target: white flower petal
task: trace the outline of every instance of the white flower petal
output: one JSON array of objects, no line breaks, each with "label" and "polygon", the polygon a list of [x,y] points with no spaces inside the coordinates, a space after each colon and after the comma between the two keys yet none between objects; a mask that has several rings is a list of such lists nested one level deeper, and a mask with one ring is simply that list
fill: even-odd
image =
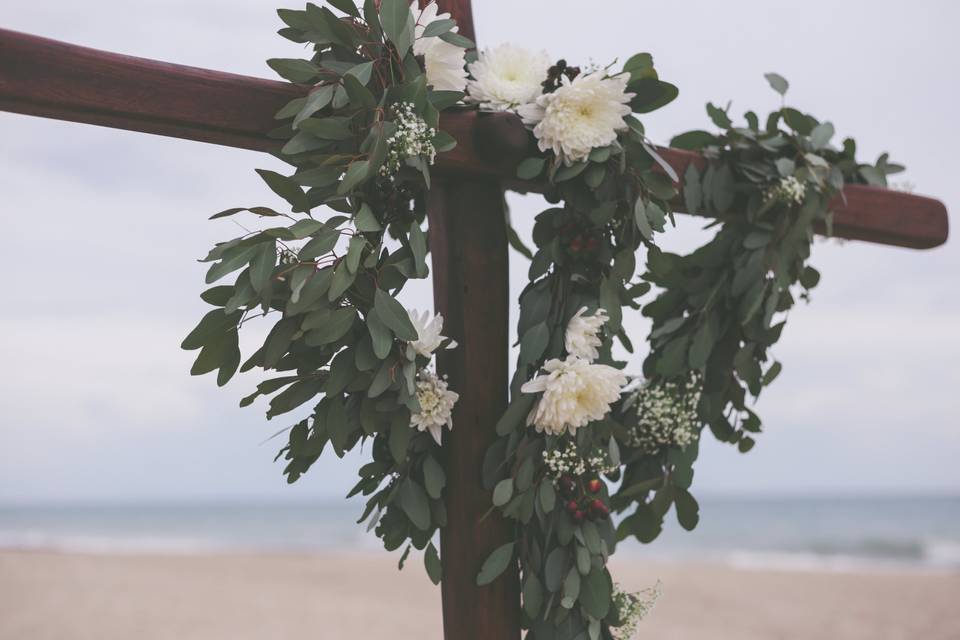
[{"label": "white flower petal", "polygon": [[542,83],[546,80],[551,61],[545,52],[533,52],[511,44],[502,44],[495,48],[484,50],[476,61],[467,66],[474,79],[468,82],[469,101],[479,103],[483,109],[495,111],[505,111],[533,103],[542,92]]},{"label": "white flower petal", "polygon": [[442,40],[438,37],[421,37],[428,24],[434,21],[451,18],[449,13],[438,13],[437,5],[432,2],[421,10],[417,10],[417,2],[412,2],[411,7],[416,23],[413,50],[415,55],[423,56],[427,83],[436,90],[455,91],[465,91],[467,82],[467,73],[464,67],[465,61],[465,50]]},{"label": "white flower petal", "polygon": [[[563,84],[553,92],[542,95],[536,102],[545,111],[533,130],[541,151],[551,150],[568,165],[585,159],[593,148],[606,147],[616,140],[616,132],[628,128],[623,118],[631,112],[628,102],[635,95],[626,91],[627,77],[623,75],[609,78],[598,72],[580,75],[571,81],[564,78]],[[529,125],[534,122],[536,114],[533,110],[525,110],[521,115]]]},{"label": "white flower petal", "polygon": [[441,444],[442,426],[453,429],[452,411],[460,395],[450,390],[446,381],[427,369],[418,372],[417,387],[417,398],[421,409],[411,415],[411,427],[423,432],[428,431],[437,443]]},{"label": "white flower petal", "polygon": [[543,387],[542,394],[528,417],[528,424],[533,424],[538,431],[558,435],[568,432],[572,434],[578,429],[593,421],[602,419],[610,410],[610,406],[619,396],[622,388],[627,382],[626,376],[619,370],[607,365],[594,364],[575,356],[568,356],[565,360],[551,359],[543,366],[546,372],[525,383],[521,389],[525,393],[535,392]]},{"label": "white flower petal", "polygon": [[[445,338],[441,333],[443,328],[443,317],[440,313],[434,316],[428,311],[421,312],[407,309],[408,316],[418,335],[418,339],[409,343],[418,355],[428,358],[432,358],[433,352],[442,345]],[[453,342],[446,348],[452,348],[457,345]]]},{"label": "white flower petal", "polygon": [[603,344],[598,334],[600,330],[609,319],[604,309],[599,309],[590,316],[585,316],[588,307],[582,307],[574,315],[569,322],[565,335],[565,347],[568,354],[592,361],[599,357],[598,347]]}]

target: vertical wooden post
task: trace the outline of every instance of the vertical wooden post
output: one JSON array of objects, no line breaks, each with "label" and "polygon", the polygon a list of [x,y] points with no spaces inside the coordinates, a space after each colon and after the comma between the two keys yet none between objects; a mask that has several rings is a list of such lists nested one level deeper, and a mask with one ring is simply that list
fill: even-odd
[{"label": "vertical wooden post", "polygon": [[[494,425],[507,406],[509,357],[509,277],[503,189],[499,181],[487,178],[438,175],[428,196],[429,234],[432,257],[435,308],[445,319],[445,334],[458,342],[460,347],[439,354],[437,366],[460,396],[453,414],[454,428],[443,436],[447,470],[446,502],[448,523],[441,532],[443,628],[445,640],[520,640],[520,591],[518,570],[513,566],[490,585],[478,587],[475,580],[482,564],[491,551],[510,539],[510,525],[495,513],[481,520],[491,505],[491,495],[481,487],[481,470],[484,453],[496,437]],[[439,7],[457,20],[460,34],[475,40],[470,0],[438,0]]]},{"label": "vertical wooden post", "polygon": [[489,552],[509,540],[509,524],[494,513],[481,520],[491,505],[491,495],[481,487],[481,467],[484,453],[496,437],[494,427],[507,404],[508,370],[508,305],[509,301],[507,245],[502,186],[496,181],[467,177],[444,177],[436,180],[429,194],[430,245],[432,253],[435,307],[445,318],[445,334],[459,342],[459,347],[440,354],[438,365],[460,397],[453,414],[454,428],[443,436],[447,470],[446,502],[448,523],[441,533],[441,550],[444,568],[442,587],[444,637],[448,640],[518,640],[520,636],[519,577],[514,567],[486,587],[476,587],[476,575]]}]

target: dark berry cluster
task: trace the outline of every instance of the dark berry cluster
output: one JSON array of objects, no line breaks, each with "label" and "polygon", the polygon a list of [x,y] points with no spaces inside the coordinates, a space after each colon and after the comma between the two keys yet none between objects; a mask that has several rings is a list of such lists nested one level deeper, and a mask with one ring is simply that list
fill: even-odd
[{"label": "dark berry cluster", "polygon": [[584,225],[580,225],[571,222],[561,227],[560,234],[561,246],[565,248],[568,255],[574,259],[589,259],[600,249],[603,238],[603,232],[595,227]]},{"label": "dark berry cluster", "polygon": [[562,78],[565,77],[569,80],[573,80],[581,73],[581,69],[577,67],[568,66],[565,60],[561,59],[554,65],[549,68],[547,78],[542,84],[545,93],[552,93],[561,86]]},{"label": "dark berry cluster", "polygon": [[586,519],[595,520],[609,518],[609,509],[600,495],[603,489],[603,482],[595,477],[583,483],[582,479],[578,479],[571,475],[566,474],[561,476],[558,482],[560,493],[566,501],[565,508],[574,522],[579,523]]}]

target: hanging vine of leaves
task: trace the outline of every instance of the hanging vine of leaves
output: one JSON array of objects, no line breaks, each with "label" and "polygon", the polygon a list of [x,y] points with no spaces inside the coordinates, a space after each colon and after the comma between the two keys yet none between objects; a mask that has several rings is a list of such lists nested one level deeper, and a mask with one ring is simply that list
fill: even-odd
[{"label": "hanging vine of leaves", "polygon": [[[646,543],[657,537],[671,506],[684,529],[696,527],[700,510],[690,490],[702,430],[749,451],[762,424],[750,404],[782,369],[772,355],[790,309],[818,283],[820,275],[808,262],[814,230],[830,231],[830,203],[847,183],[885,184],[886,176],[903,168],[882,156],[875,165],[858,164],[853,140],[834,146],[834,125],[784,105],[763,122],[751,111],[737,127],[728,108],[706,105],[715,131],[697,130],[675,136],[670,145],[702,154],[681,177],[660,157],[637,116],[670,104],[678,89],[660,78],[649,53],[633,56],[619,69],[581,69],[512,48],[478,55],[450,18],[430,8],[414,13],[404,0],[366,0],[360,8],[348,0],[328,0],[329,6],[279,11],[283,37],[311,48],[310,58],[267,61],[280,76],[310,90],[277,113],[280,157],[293,167],[290,175],[258,169],[266,186],[289,206],[283,212],[263,205],[228,209],[212,218],[249,214],[274,225],[217,244],[209,253],[204,300],[213,307],[183,341],[183,349],[199,351],[191,374],[215,373],[221,387],[239,371],[261,369],[269,374],[240,405],[268,398],[267,419],[298,413],[280,453],[289,483],[304,475],[328,448],[340,457],[366,441],[370,457],[351,493],[368,498],[361,517],[389,549],[423,550],[426,571],[435,583],[442,577],[442,560],[432,540],[445,523],[446,460],[439,442],[457,394],[429,369],[435,349],[452,346],[428,319],[408,312],[396,298],[409,279],[427,278],[427,235],[422,227],[434,156],[454,148],[454,138],[440,130],[440,111],[464,103],[522,115],[541,151],[519,163],[517,177],[542,182],[550,206],[536,217],[531,252],[513,234],[511,243],[530,258],[529,281],[519,296],[519,357],[511,385],[511,403],[496,427],[499,438],[485,455],[482,482],[491,493],[491,507],[513,523],[514,539],[494,550],[478,572],[477,585],[490,584],[512,565],[521,568],[524,624],[530,640],[622,638],[649,607],[644,595],[622,592],[606,567],[618,541],[630,535]],[[607,91],[609,103],[576,108],[587,119],[595,106],[618,114],[607,131],[588,130],[599,144],[577,149],[550,120],[551,111]],[[714,238],[687,256],[665,252],[656,246],[676,208],[717,219]],[[624,362],[615,354],[635,348],[623,325],[624,310],[640,311],[653,322],[643,369],[621,396]],[[497,84],[495,56],[527,56],[534,91],[521,100]],[[238,331],[252,320],[269,323],[265,341],[244,361]],[[784,96],[789,83],[777,74],[767,74],[772,88]],[[556,414],[571,403],[583,403],[578,416]]]}]

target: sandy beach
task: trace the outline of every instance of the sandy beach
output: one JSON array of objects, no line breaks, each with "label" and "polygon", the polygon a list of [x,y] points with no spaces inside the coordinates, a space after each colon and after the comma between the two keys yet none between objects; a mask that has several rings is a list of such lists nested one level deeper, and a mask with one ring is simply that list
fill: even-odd
[{"label": "sandy beach", "polygon": [[[0,553],[0,640],[90,639],[105,640],[238,640],[293,637],[330,638],[388,638],[392,640],[440,640],[439,590],[429,583],[414,559],[404,572],[397,572],[393,556],[370,554],[144,556],[63,554],[48,552],[4,551]],[[625,586],[638,589],[662,580],[664,594],[651,616],[642,624],[640,637],[670,640],[715,638],[740,640],[820,638],[836,640],[960,639],[960,574],[787,572],[743,570],[709,565],[651,563],[619,559],[617,574]]]}]

